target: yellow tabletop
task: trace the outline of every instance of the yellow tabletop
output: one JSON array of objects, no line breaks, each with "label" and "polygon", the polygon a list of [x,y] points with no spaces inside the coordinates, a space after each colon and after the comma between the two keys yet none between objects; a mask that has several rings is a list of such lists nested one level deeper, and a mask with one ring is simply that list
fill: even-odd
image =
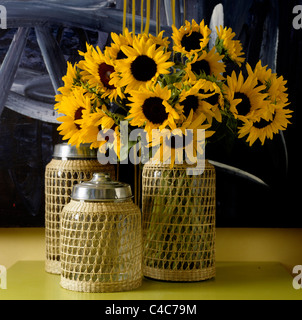
[{"label": "yellow tabletop", "polygon": [[264,262],[218,262],[216,270],[217,274],[216,278],[209,281],[197,283],[177,283],[161,282],[148,279],[144,279],[142,286],[136,290],[127,292],[115,293],[99,293],[97,294],[72,292],[60,287],[60,276],[49,274],[44,271],[44,261],[19,261],[7,270],[7,289],[0,289],[0,300],[302,300],[302,290],[295,290],[293,287],[293,278],[280,263]]}]

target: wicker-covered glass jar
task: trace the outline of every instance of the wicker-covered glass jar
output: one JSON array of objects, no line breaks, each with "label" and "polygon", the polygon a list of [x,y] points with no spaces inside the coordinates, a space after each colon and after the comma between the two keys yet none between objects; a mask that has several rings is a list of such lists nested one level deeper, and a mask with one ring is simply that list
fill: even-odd
[{"label": "wicker-covered glass jar", "polygon": [[150,160],[143,168],[142,186],[143,190],[142,200],[143,228],[143,275],[157,280],[181,282],[190,282],[207,280],[215,277],[215,241],[216,187],[215,168],[206,160],[203,174],[197,175],[188,175],[188,165],[176,165],[171,169],[169,164],[159,164]]},{"label": "wicker-covered glass jar", "polygon": [[60,218],[61,212],[64,206],[69,203],[72,190],[74,185],[91,179],[94,172],[102,171],[110,173],[111,177],[115,180],[115,166],[110,164],[106,165],[100,164],[97,159],[97,154],[95,150],[91,150],[89,145],[83,145],[78,148],[71,146],[66,143],[55,145],[52,161],[46,166],[45,173],[45,237],[46,251],[45,270],[50,273],[56,274],[60,274]]},{"label": "wicker-covered glass jar", "polygon": [[71,202],[63,208],[62,214],[61,237],[61,286],[69,290],[83,292],[111,292],[128,291],[138,288],[142,283],[142,245],[141,212],[138,206],[133,203],[131,189],[129,185],[117,182],[113,182],[107,174],[96,173],[91,181],[74,186]]}]

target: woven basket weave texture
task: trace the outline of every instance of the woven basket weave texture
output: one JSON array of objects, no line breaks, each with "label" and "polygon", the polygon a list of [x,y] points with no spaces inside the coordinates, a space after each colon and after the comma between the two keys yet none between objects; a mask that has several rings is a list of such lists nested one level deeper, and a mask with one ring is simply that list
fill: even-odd
[{"label": "woven basket weave texture", "polygon": [[215,226],[216,204],[216,186],[215,169],[207,160],[203,175],[193,176],[187,175],[187,165],[175,165],[171,170],[169,165],[161,164],[155,164],[150,161],[144,166],[142,182],[143,192],[143,272],[144,276],[159,280],[182,282],[201,281],[210,279],[216,276],[215,261],[215,245],[216,231]]},{"label": "woven basket weave texture", "polygon": [[102,172],[109,173],[112,179],[115,179],[115,167],[112,165],[102,165],[96,160],[64,160],[54,159],[46,166],[45,175],[45,239],[46,251],[45,270],[50,273],[56,274],[60,274],[61,270],[60,259],[60,217],[63,207],[69,203],[73,188],[74,185],[85,181],[89,181],[95,172]]},{"label": "woven basket weave texture", "polygon": [[122,202],[81,202],[72,200],[63,210],[62,217],[61,250],[61,286],[66,289],[74,291],[87,292],[116,292],[133,290],[142,285],[142,243],[141,212],[137,206],[130,200]]}]

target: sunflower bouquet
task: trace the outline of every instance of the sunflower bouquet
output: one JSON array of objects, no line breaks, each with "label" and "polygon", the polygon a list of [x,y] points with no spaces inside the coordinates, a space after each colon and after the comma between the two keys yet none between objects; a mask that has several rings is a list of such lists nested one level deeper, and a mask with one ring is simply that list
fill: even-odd
[{"label": "sunflower bouquet", "polygon": [[[173,25],[171,39],[164,37],[164,30],[155,36],[144,33],[136,35],[125,29],[122,35],[111,33],[112,42],[102,50],[87,43],[87,51],[78,53],[83,57],[81,61],[73,65],[68,62],[67,73],[63,78],[64,84],[57,96],[55,108],[61,115],[58,119],[61,123],[58,129],[64,140],[68,140],[71,145],[90,144],[91,148],[98,148],[103,151],[109,147],[113,149],[119,159],[121,150],[120,127],[122,121],[128,121],[130,132],[136,128],[140,128],[147,132],[150,146],[159,145],[159,150],[155,156],[162,161],[170,159],[173,167],[175,160],[183,152],[174,152],[171,131],[176,130],[183,136],[189,128],[195,133],[197,129],[205,130],[205,143],[211,142],[212,138],[219,139],[219,135],[231,135],[245,140],[251,146],[259,139],[263,145],[266,139],[272,139],[274,135],[287,128],[292,111],[286,107],[289,105],[285,80],[266,66],[262,66],[261,61],[253,68],[245,61],[240,41],[234,40],[235,34],[231,28],[218,27],[214,33],[203,21],[199,24],[193,20],[178,29]],[[99,130],[114,132],[113,137],[100,139]],[[191,137],[195,143],[194,156],[199,150],[195,138]],[[165,145],[170,145],[170,152],[165,152]],[[214,46],[209,45],[216,38]],[[155,132],[161,132],[160,138]],[[170,140],[170,144],[164,143]]]}]

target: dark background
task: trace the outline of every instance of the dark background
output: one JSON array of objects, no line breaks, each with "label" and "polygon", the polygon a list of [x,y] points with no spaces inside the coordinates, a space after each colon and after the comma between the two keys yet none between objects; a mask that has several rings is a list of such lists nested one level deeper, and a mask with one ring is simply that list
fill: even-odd
[{"label": "dark background", "polygon": [[[260,59],[288,81],[290,107],[294,112],[292,123],[284,134],[277,136],[263,147],[257,144],[251,149],[238,142],[228,153],[224,152],[223,145],[209,149],[209,158],[239,168],[255,175],[267,183],[269,188],[217,168],[217,227],[281,227],[302,228],[302,221],[299,197],[301,169],[298,155],[301,138],[301,132],[297,129],[301,113],[299,109],[300,103],[302,61],[302,29],[294,30],[292,23],[294,18],[293,9],[296,5],[302,5],[302,1],[247,0],[241,1],[194,1],[188,0],[187,5],[188,20],[193,18],[197,21],[204,19],[209,24],[212,11],[216,4],[223,3],[225,12],[225,26],[231,27],[243,44],[247,59],[253,67]],[[46,164],[51,160],[54,143],[61,142],[54,125],[26,117],[5,108],[0,119],[0,227],[39,227],[44,225],[44,172]],[[97,42],[97,33],[93,31],[86,31],[76,28],[64,28],[53,25],[53,33],[64,53],[65,58],[73,62],[78,59],[77,49],[85,50],[85,42],[88,38],[93,45]],[[31,32],[22,59],[20,67],[29,68],[46,72],[45,66],[35,38],[35,33]],[[0,30],[0,62],[3,59],[16,29]],[[133,184],[133,168],[129,167],[125,170],[121,167],[122,179]],[[278,37],[278,46],[276,46],[276,37]]]}]

